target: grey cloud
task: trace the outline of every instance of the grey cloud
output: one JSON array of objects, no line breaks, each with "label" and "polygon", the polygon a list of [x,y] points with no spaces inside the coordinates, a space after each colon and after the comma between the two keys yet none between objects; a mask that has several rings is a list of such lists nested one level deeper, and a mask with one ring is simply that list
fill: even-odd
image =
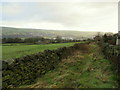
[{"label": "grey cloud", "polygon": [[[10,19],[13,20],[13,18],[18,22],[19,21],[21,20],[34,23],[38,23],[47,22],[47,24],[52,23],[52,26],[54,23],[59,24],[66,28],[76,28],[80,30],[83,29],[92,30],[90,29],[102,30],[117,29],[117,3],[110,2],[94,3],[96,2],[82,3],[57,3],[49,2],[45,3],[42,2],[38,3],[34,3],[20,4],[20,6],[24,12],[16,18],[14,17],[12,18]],[[20,20],[19,19],[20,17]]]},{"label": "grey cloud", "polygon": [[116,7],[117,3],[39,3],[38,5],[37,3],[38,10],[36,10],[37,16],[36,14],[36,19],[34,19],[38,21],[40,20],[44,21],[53,22],[60,23],[64,25],[71,26],[71,25],[74,26],[84,23],[91,21],[95,19],[100,18],[104,16],[107,16],[115,12],[116,12]]}]

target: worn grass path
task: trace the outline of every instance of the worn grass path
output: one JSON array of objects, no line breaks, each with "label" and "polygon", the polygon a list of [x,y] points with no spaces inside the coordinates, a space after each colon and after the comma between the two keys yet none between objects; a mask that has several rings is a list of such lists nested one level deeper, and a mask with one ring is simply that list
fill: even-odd
[{"label": "worn grass path", "polygon": [[74,56],[70,56],[66,59],[62,60],[62,61],[54,70],[50,71],[40,78],[38,79],[37,80],[35,84],[26,86],[21,86],[21,88],[28,88],[26,87],[33,88],[116,88],[117,86],[117,75],[114,70],[113,66],[110,64],[109,60],[104,59],[104,56],[101,54],[99,46],[93,43],[88,45],[88,51],[86,52],[76,51]]}]

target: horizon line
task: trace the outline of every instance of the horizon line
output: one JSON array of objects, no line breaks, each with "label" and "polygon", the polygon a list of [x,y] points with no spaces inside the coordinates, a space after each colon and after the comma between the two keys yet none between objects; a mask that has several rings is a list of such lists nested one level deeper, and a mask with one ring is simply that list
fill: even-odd
[{"label": "horizon line", "polygon": [[86,31],[82,30],[76,30],[70,29],[72,30],[66,29],[61,29],[63,30],[59,29],[51,29],[39,28],[33,28],[25,27],[21,27],[9,26],[0,26],[0,28],[4,28],[2,27],[9,28],[14,28],[18,29],[16,28],[23,29],[31,29],[42,30],[46,30],[50,31],[48,30],[59,31],[72,31],[85,32],[96,32],[109,33],[119,33],[117,32],[112,32],[100,31],[96,31],[92,30],[94,31],[90,30],[91,31],[84,30]]}]

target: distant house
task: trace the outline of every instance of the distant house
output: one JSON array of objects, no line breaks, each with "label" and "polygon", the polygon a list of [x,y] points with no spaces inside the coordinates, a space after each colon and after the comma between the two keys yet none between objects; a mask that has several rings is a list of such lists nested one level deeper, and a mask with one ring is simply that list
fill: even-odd
[{"label": "distant house", "polygon": [[120,45],[120,30],[118,33],[117,42],[116,40],[116,45]]}]

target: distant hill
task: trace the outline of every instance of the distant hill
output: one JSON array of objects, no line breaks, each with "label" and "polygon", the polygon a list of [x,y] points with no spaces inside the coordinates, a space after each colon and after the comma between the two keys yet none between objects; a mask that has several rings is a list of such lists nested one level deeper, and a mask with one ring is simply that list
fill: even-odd
[{"label": "distant hill", "polygon": [[76,31],[62,30],[51,30],[37,29],[33,29],[19,28],[6,27],[2,27],[2,37],[5,38],[5,37],[8,38],[14,38],[18,37],[21,38],[36,37],[52,38],[59,36],[68,39],[66,38],[80,39],[91,38],[97,35],[97,32],[92,32],[80,31]]}]

